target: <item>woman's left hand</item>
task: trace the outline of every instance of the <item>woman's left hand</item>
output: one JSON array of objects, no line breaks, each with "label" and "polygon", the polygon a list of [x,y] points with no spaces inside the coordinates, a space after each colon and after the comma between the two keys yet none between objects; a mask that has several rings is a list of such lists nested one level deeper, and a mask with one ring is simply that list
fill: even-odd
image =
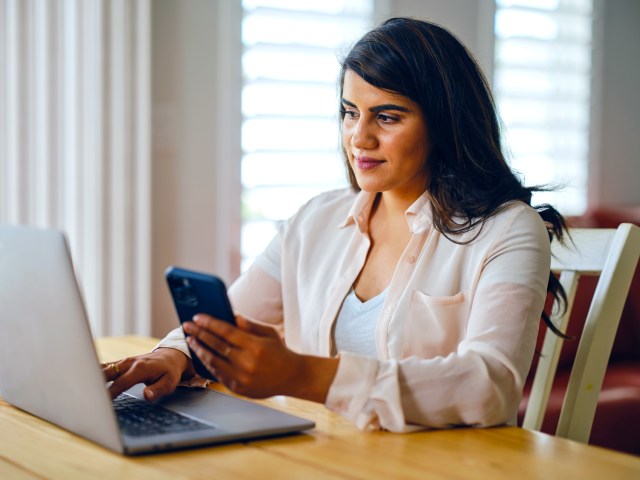
[{"label": "woman's left hand", "polygon": [[236,316],[237,327],[204,314],[197,314],[192,322],[184,323],[184,331],[188,334],[187,341],[190,347],[206,367],[229,389],[239,394],[255,398],[262,398],[279,394],[293,396],[323,402],[336,372],[339,360],[335,358],[322,358],[298,354],[287,348],[284,342],[275,329],[269,326],[254,323],[239,315]]}]

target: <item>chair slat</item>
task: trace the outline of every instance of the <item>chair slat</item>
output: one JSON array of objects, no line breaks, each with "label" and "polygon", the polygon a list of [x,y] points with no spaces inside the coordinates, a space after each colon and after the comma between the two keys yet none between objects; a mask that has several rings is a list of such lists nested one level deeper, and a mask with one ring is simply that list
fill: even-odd
[{"label": "chair slat", "polygon": [[[583,442],[588,442],[598,398],[622,312],[640,254],[640,228],[632,224],[622,224],[616,229],[572,229],[571,234],[573,245],[561,245],[556,242],[552,245],[552,270],[560,273],[560,282],[567,294],[568,303],[566,314],[551,318],[561,331],[566,331],[580,275],[600,275],[587,316],[572,369],[559,420],[556,435]],[[523,423],[524,428],[539,430],[542,424],[559,359],[562,343],[561,339],[548,330],[545,337]]]},{"label": "chair slat", "polygon": [[602,270],[613,240],[616,234],[616,229],[577,228],[570,231],[571,239],[565,246],[555,241],[552,245],[552,256],[551,267],[552,271],[557,272],[568,270],[579,272],[582,274],[599,274]]},{"label": "chair slat", "polygon": [[[542,425],[546,408],[556,372],[563,343],[563,339],[547,329],[545,335],[532,386],[522,426],[527,429],[540,430]],[[550,317],[552,321],[560,331],[565,332],[568,324],[578,284],[579,274],[572,271],[563,271],[559,280],[567,295],[567,307],[564,313],[558,312]]]},{"label": "chair slat", "polygon": [[588,442],[599,395],[624,305],[640,254],[640,228],[631,224],[623,224],[618,229],[612,243],[596,288],[586,320],[565,396],[556,435],[584,442]]}]

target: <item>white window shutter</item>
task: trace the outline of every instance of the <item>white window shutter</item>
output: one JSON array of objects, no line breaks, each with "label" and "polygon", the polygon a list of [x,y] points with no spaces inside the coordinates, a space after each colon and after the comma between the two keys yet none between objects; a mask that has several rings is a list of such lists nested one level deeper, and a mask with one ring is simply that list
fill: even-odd
[{"label": "white window shutter", "polygon": [[262,252],[275,233],[278,223],[292,215],[306,201],[320,192],[348,186],[339,145],[337,78],[339,73],[339,61],[351,45],[371,27],[374,0],[244,0],[243,38],[242,141],[242,271]]},{"label": "white window shutter", "polygon": [[564,214],[575,215],[585,212],[587,204],[587,184],[591,98],[592,30],[593,0],[497,0],[495,31],[496,38],[495,49],[494,91],[500,114],[505,127],[505,141],[510,149],[512,165],[523,177],[526,185],[548,184],[561,187],[555,192],[534,194],[534,204],[550,202]]}]

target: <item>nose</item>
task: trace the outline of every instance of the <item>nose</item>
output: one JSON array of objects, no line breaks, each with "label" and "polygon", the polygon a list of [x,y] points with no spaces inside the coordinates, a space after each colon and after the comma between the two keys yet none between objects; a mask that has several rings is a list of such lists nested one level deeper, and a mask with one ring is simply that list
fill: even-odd
[{"label": "nose", "polygon": [[352,147],[359,149],[374,149],[377,145],[377,139],[374,131],[374,127],[369,124],[367,118],[360,117],[353,129],[350,142]]}]

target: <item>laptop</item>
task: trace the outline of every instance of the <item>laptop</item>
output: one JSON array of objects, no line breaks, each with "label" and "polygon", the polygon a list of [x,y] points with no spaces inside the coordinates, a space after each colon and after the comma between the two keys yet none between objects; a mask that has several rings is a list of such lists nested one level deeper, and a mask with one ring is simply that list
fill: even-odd
[{"label": "laptop", "polygon": [[[14,406],[114,451],[129,455],[141,454],[297,433],[315,426],[313,422],[260,405],[207,389],[179,388],[170,396],[153,404],[145,402],[142,395],[143,385],[136,386],[124,393],[115,402],[110,399],[95,349],[84,305],[77,283],[65,235],[57,230],[11,225],[0,225],[0,397]],[[141,429],[127,416],[119,421],[121,403],[141,404],[143,408],[160,408],[159,413],[133,414],[134,422],[141,421],[145,424]],[[145,427],[147,420],[159,416],[168,428]]]}]

